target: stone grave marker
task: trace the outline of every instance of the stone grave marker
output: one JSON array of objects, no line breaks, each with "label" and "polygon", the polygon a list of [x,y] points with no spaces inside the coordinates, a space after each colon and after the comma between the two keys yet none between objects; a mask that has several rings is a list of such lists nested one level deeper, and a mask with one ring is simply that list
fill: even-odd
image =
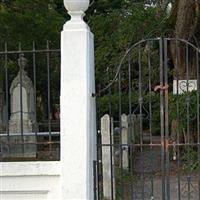
[{"label": "stone grave marker", "polygon": [[[36,143],[36,138],[34,134],[35,120],[34,90],[32,81],[31,80],[24,69],[27,63],[27,60],[22,53],[18,60],[18,64],[20,69],[17,75],[14,79],[11,84],[10,91],[10,98],[11,114],[9,122],[10,142],[13,143],[22,143],[22,133],[23,135],[23,139],[25,143]],[[10,149],[10,157],[36,157],[36,144],[27,144],[21,145],[13,145]]]},{"label": "stone grave marker", "polygon": [[[109,115],[104,115],[101,119],[101,131],[102,143],[103,145],[107,144],[109,146],[102,146],[102,157],[103,175],[103,195],[105,199],[112,199],[112,188],[113,190],[113,194],[115,200],[115,182],[114,163],[114,148],[112,148],[112,153],[110,147],[110,140],[111,138],[113,142],[113,121],[110,117]],[[112,163],[111,160],[111,155],[112,157]],[[112,138],[109,137],[111,136]],[[113,181],[113,186],[112,184]]]}]

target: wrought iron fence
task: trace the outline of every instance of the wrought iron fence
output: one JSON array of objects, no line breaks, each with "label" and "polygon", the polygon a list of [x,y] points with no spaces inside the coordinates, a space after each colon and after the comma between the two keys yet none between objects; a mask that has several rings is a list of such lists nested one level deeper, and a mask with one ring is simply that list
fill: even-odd
[{"label": "wrought iron fence", "polygon": [[[94,190],[96,199],[136,199],[141,200],[148,199],[161,199],[166,200],[173,199],[200,199],[200,87],[200,83],[199,58],[200,50],[189,42],[181,39],[173,38],[157,38],[153,39],[142,40],[128,49],[117,68],[110,66],[107,70],[108,84],[101,83],[101,88],[97,94],[98,126],[97,136],[98,140],[97,149],[97,160],[94,164],[96,173]],[[112,75],[114,70],[118,70],[113,78]]]},{"label": "wrought iron fence", "polygon": [[0,133],[0,161],[9,161],[40,160],[60,160],[60,105],[59,101],[60,93],[60,49],[51,49],[50,42],[47,41],[46,48],[42,49],[37,49],[34,42],[31,50],[23,50],[20,43],[16,51],[9,50],[6,43],[4,50],[0,52]]}]

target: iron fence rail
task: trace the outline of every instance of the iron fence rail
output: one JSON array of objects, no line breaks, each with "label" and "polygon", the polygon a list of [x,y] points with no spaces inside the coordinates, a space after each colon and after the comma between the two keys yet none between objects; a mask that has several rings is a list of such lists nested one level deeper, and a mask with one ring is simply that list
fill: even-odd
[{"label": "iron fence rail", "polygon": [[[1,161],[18,160],[30,159],[39,160],[59,160],[60,130],[59,107],[60,85],[60,49],[52,49],[48,40],[46,44],[46,49],[36,49],[36,45],[34,41],[30,50],[23,50],[20,42],[18,46],[18,50],[14,51],[8,49],[7,43],[5,43],[5,47],[3,51],[0,51],[0,71],[2,75],[0,78],[0,86],[2,90],[2,93],[0,97],[3,102],[0,109],[1,113],[0,134],[0,142],[1,146],[0,159]],[[19,78],[18,86],[19,88],[18,93],[13,102],[11,102],[12,96],[10,89],[12,83],[17,76],[17,73]],[[33,99],[29,99],[27,91],[24,92],[25,83],[24,76],[30,78],[31,85],[31,89],[33,89]],[[11,115],[20,114],[17,124],[20,128],[20,130],[10,131],[11,121]],[[25,130],[25,125],[28,115],[31,115],[30,123],[32,123],[32,127],[31,131]],[[12,112],[12,107],[15,104],[19,104],[19,110],[16,112]],[[27,156],[25,151],[32,148],[34,156]],[[33,141],[28,141],[28,137],[34,136]],[[18,151],[19,156],[11,150]],[[28,107],[26,111],[23,111],[26,105]],[[45,152],[44,156],[40,155],[43,151]],[[28,110],[30,106],[32,106],[32,110]],[[13,146],[17,146],[15,150]],[[52,154],[56,151],[55,155]]]}]

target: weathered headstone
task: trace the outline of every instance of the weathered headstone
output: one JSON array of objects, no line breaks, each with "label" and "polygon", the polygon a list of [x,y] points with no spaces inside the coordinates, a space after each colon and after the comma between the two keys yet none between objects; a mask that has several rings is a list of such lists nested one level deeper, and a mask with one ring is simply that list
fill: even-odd
[{"label": "weathered headstone", "polygon": [[123,169],[128,169],[129,165],[128,147],[128,116],[125,114],[124,113],[121,117],[121,121],[122,129],[121,133],[122,135],[122,143],[124,146],[122,148],[123,152],[122,150],[122,164]]},{"label": "weathered headstone", "polygon": [[[113,124],[112,120],[109,115],[104,115],[101,119],[101,129],[102,145],[109,145],[107,146],[102,146],[102,156],[103,174],[103,191],[104,199],[108,199],[108,200],[112,199],[112,190],[113,192],[113,196],[115,200],[115,189],[114,162],[114,149],[113,147],[111,152],[111,146],[112,148],[110,141],[112,140],[113,142]],[[111,160],[112,157],[112,162]]]},{"label": "weathered headstone", "polygon": [[[29,143],[27,142],[35,143],[36,139],[34,135],[35,121],[34,91],[33,84],[31,80],[27,75],[26,71],[24,69],[27,63],[27,61],[23,54],[21,54],[18,60],[18,64],[20,68],[20,69],[17,75],[12,82],[10,89],[11,103],[10,101],[11,110],[11,114],[10,118],[9,125],[10,138],[11,142],[15,142],[18,143],[22,142],[22,138],[21,135],[24,134],[23,138],[24,142]],[[34,144],[25,144],[24,147],[24,152],[22,152],[22,148],[20,146],[22,145],[16,145],[11,148],[12,152],[11,151],[11,156],[19,157],[23,156],[28,157],[35,157],[36,155],[36,145]]]},{"label": "weathered headstone", "polygon": [[[23,126],[23,132],[25,133],[29,133],[33,132],[35,120],[34,115],[35,115],[34,96],[34,90],[33,85],[31,80],[27,75],[27,74],[24,69],[25,66],[27,62],[27,61],[22,54],[18,60],[18,64],[21,65],[21,74],[19,70],[17,77],[16,76],[12,82],[10,89],[11,103],[11,115],[9,125],[9,129],[11,133],[21,133],[21,122]],[[21,117],[21,112],[22,114],[22,120]]]},{"label": "weathered headstone", "polygon": [[135,143],[139,142],[137,141],[139,137],[140,133],[140,115],[138,114],[131,114],[131,118],[130,115],[128,116],[129,124],[129,139],[131,143]]}]

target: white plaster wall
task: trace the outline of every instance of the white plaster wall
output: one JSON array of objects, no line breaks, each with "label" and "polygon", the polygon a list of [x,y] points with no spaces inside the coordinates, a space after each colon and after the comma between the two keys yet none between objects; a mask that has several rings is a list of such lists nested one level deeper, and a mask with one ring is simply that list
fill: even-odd
[{"label": "white plaster wall", "polygon": [[0,165],[0,200],[57,200],[61,200],[60,174],[60,162],[14,162],[6,163],[2,162]]}]

